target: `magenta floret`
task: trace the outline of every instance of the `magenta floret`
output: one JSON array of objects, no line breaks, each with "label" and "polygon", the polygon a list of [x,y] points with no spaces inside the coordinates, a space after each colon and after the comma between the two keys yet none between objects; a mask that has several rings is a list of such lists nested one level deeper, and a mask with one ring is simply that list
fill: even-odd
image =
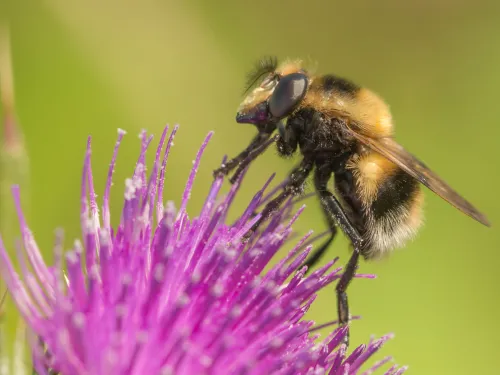
[{"label": "magenta floret", "polygon": [[[346,328],[336,328],[323,342],[318,342],[313,322],[304,320],[304,315],[315,298],[317,291],[341,277],[341,269],[334,260],[305,277],[305,269],[298,269],[311,249],[311,232],[302,238],[286,257],[264,272],[271,259],[292,234],[292,226],[304,207],[294,213],[292,201],[288,202],[250,242],[241,242],[242,236],[260,216],[253,214],[266,198],[264,192],[271,180],[255,195],[242,215],[230,225],[225,218],[241,182],[234,184],[226,196],[221,196],[222,179],[214,179],[199,215],[190,219],[186,210],[203,152],[213,133],[207,136],[197,155],[178,210],[168,201],[165,206],[162,199],[167,158],[176,132],[176,126],[167,141],[168,127],[162,133],[151,173],[146,176],[145,155],[152,138],[141,132],[142,149],[132,177],[125,182],[125,199],[120,223],[115,230],[111,225],[109,203],[111,180],[119,146],[125,133],[120,130],[110,166],[100,216],[94,188],[90,160],[91,150],[89,137],[83,171],[81,220],[82,239],[63,255],[61,233],[57,234],[53,266],[46,265],[22,214],[18,187],[13,189],[20,222],[24,249],[18,251],[21,271],[17,274],[0,238],[0,258],[3,276],[14,300],[36,339],[32,340],[34,365],[39,374],[49,374],[49,368],[63,375],[222,374],[358,374],[361,366],[388,340],[387,336],[356,348],[349,355],[341,344]],[[388,356],[363,374],[370,374],[390,360]],[[388,369],[387,374],[402,374],[405,368]]]}]

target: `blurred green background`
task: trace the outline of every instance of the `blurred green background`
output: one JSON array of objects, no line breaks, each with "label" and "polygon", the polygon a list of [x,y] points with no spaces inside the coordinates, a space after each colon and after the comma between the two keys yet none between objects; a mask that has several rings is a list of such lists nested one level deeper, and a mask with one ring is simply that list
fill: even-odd
[{"label": "blurred green background", "polygon": [[[98,0],[0,0],[0,18],[10,23],[18,118],[23,129],[30,160],[30,182],[22,187],[30,224],[40,246],[50,260],[54,228],[63,226],[67,234],[66,247],[79,235],[79,190],[86,135],[93,134],[93,164],[96,188],[102,192],[118,126],[128,131],[119,156],[113,192],[115,223],[120,212],[124,178],[129,176],[140,146],[136,136],[143,127],[158,137],[165,123],[181,125],[168,166],[165,196],[178,202],[194,156],[208,130],[216,131],[203,159],[190,206],[192,216],[201,205],[214,169],[225,153],[233,156],[247,145],[255,130],[250,126],[236,124],[234,118],[241,96],[246,72],[261,55],[274,54],[280,57],[301,57],[318,63],[319,73],[337,73],[376,91],[390,104],[395,120],[398,141],[428,164],[491,219],[494,228],[484,228],[426,190],[426,224],[417,239],[385,261],[361,265],[361,272],[378,274],[377,280],[356,280],[350,290],[352,313],[364,316],[352,326],[353,343],[367,342],[369,336],[395,332],[397,337],[383,349],[383,354],[393,354],[398,363],[410,365],[410,374],[497,374],[500,327],[499,275],[500,263],[500,201],[498,195],[500,180],[500,121],[497,111],[500,98],[500,7],[497,2],[440,0],[331,2],[321,1],[214,1]],[[233,213],[241,209],[272,172],[277,171],[281,180],[294,163],[278,159],[271,150],[252,166]],[[334,291],[332,287],[323,290],[308,317],[323,323],[335,317]],[[315,198],[311,198],[296,228],[303,233],[309,229],[321,232],[326,229]],[[328,254],[347,260],[347,242],[340,237]],[[15,232],[3,234],[12,250]],[[10,202],[1,201],[2,210],[7,213]],[[4,228],[12,223],[4,217]]]}]

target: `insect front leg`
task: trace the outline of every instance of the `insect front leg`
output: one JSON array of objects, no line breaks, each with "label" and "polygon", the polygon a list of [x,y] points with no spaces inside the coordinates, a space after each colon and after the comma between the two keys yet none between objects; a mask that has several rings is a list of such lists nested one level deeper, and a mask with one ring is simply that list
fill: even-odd
[{"label": "insect front leg", "polygon": [[252,150],[244,160],[240,162],[237,169],[230,179],[230,183],[233,184],[237,181],[241,174],[248,165],[267,149],[270,145],[278,140],[279,136],[277,135],[272,138],[264,142]]},{"label": "insect front leg", "polygon": [[[234,158],[223,164],[220,168],[216,169],[213,173],[214,177],[222,175],[226,175],[229,173],[247,158],[254,150],[259,149],[263,145],[270,139],[272,132],[262,131],[258,131],[260,132],[256,135],[247,148],[246,148],[239,154]],[[259,155],[255,155],[252,160],[256,158]],[[250,163],[250,160],[245,166]],[[262,152],[266,149],[264,148]]]},{"label": "insect front leg", "polygon": [[[348,237],[353,245],[354,250],[336,287],[337,301],[337,309],[339,324],[342,326],[348,325],[350,317],[347,293],[347,289],[354,276],[358,266],[359,257],[363,240],[357,229],[352,224],[339,202],[331,192],[327,190],[327,184],[332,172],[330,166],[326,164],[318,167],[315,174],[315,186],[321,201],[321,205],[324,212],[329,218],[330,222],[335,222]],[[345,344],[349,344],[349,330],[345,337]]]}]

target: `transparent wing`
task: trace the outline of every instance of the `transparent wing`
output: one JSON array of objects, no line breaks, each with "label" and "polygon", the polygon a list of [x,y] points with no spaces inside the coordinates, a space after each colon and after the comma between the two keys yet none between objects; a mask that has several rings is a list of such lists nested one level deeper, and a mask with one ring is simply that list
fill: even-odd
[{"label": "transparent wing", "polygon": [[474,219],[486,226],[491,225],[486,216],[480,212],[470,203],[462,197],[437,175],[432,171],[428,167],[391,138],[386,138],[374,139],[360,134],[348,127],[349,133],[360,142],[368,147],[384,156],[397,165],[406,172],[435,193],[455,207]]}]

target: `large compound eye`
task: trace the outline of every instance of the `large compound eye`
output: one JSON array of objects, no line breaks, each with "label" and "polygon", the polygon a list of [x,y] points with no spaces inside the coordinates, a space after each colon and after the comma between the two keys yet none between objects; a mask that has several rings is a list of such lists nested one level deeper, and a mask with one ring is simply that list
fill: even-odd
[{"label": "large compound eye", "polygon": [[304,97],[306,93],[308,85],[308,80],[306,75],[302,73],[292,73],[281,78],[269,100],[269,109],[272,115],[277,118],[282,118],[287,116],[300,102]]}]

